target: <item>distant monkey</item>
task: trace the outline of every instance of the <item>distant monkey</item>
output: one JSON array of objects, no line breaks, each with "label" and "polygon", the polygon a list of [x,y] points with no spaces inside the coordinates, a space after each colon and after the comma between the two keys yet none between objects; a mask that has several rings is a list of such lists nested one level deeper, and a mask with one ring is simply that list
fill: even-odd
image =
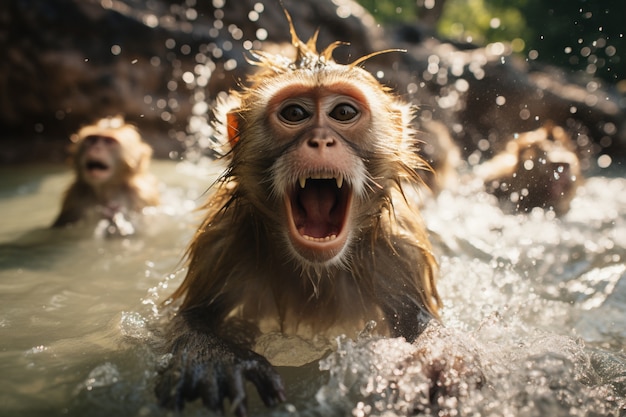
[{"label": "distant monkey", "polygon": [[105,229],[103,233],[127,235],[134,233],[134,227],[126,218],[128,214],[140,212],[144,207],[158,205],[159,201],[159,194],[156,180],[148,171],[152,150],[150,146],[144,142],[136,128],[119,117],[101,119],[94,124],[83,127],[73,138],[72,161],[75,177],[74,181],[65,193],[60,214],[51,227],[59,227],[82,220],[105,220]]},{"label": "distant monkey", "polygon": [[380,334],[415,340],[431,319],[437,319],[441,302],[435,286],[436,262],[419,215],[402,191],[421,183],[418,171],[424,164],[415,151],[416,142],[410,125],[412,107],[395,96],[359,65],[371,55],[344,66],[331,59],[338,42],[317,53],[315,35],[306,43],[300,40],[287,13],[296,54],[294,59],[259,51],[253,54],[261,70],[250,78],[249,85],[216,108],[219,136],[229,164],[206,207],[207,215],[188,248],[188,276],[167,302],[181,304],[166,332],[166,350],[173,356],[160,373],[155,390],[162,405],[181,410],[185,402],[200,398],[208,408],[221,411],[223,400],[229,398],[237,416],[247,414],[244,380],[252,381],[267,406],[285,400],[282,380],[265,357],[254,351],[256,336],[269,331],[304,337],[355,334],[373,319]]},{"label": "distant monkey", "polygon": [[574,146],[564,129],[547,122],[543,127],[533,131],[523,133],[507,142],[505,150],[476,168],[476,173],[484,181],[487,191],[498,197],[506,209],[526,213],[536,207],[553,210],[558,215],[564,215],[569,210],[571,202],[582,179],[579,159],[573,150]]}]

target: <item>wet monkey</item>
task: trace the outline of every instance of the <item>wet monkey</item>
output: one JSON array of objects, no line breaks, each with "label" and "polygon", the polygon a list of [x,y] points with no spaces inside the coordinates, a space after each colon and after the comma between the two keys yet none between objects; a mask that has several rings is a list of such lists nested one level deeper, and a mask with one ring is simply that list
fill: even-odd
[{"label": "wet monkey", "polygon": [[527,213],[536,207],[555,211],[556,215],[561,216],[566,214],[579,186],[583,181],[579,159],[575,151],[575,144],[563,128],[548,122],[537,130],[521,133],[508,141],[504,150],[491,159],[476,167],[475,172],[484,181],[486,190],[497,197],[506,211]]},{"label": "wet monkey", "polygon": [[76,178],[67,190],[63,199],[61,211],[51,227],[59,227],[80,221],[94,221],[103,220],[109,222],[106,233],[130,234],[135,230],[125,217],[134,212],[140,212],[144,207],[157,205],[160,201],[157,181],[148,171],[152,150],[143,140],[137,129],[118,116],[102,119],[93,124],[81,128],[73,138],[72,163]]},{"label": "wet monkey", "polygon": [[247,86],[216,107],[217,127],[228,165],[206,206],[207,214],[187,250],[188,271],[185,280],[167,301],[178,308],[165,330],[165,351],[172,355],[157,377],[156,393],[162,406],[179,409],[188,401],[200,398],[209,409],[220,410],[226,398],[237,415],[246,415],[245,380],[251,381],[268,407],[285,399],[283,383],[268,359],[254,350],[256,335],[273,332],[304,337],[354,335],[373,320],[379,334],[415,339],[430,319],[437,319],[441,302],[435,286],[436,263],[419,215],[412,207],[402,190],[420,183],[417,169],[425,165],[414,151],[415,141],[410,125],[413,110],[359,66],[369,55],[344,66],[331,59],[337,42],[318,53],[315,35],[307,43],[299,39],[287,14],[296,55],[293,59],[260,51],[253,54],[259,71],[251,76]]}]

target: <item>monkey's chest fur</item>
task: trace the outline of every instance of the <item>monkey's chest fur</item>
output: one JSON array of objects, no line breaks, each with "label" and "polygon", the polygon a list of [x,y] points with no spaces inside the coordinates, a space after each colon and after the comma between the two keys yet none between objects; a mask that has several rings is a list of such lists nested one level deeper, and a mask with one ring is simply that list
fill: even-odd
[{"label": "monkey's chest fur", "polygon": [[230,315],[255,324],[261,332],[254,346],[254,350],[266,357],[275,365],[301,365],[318,359],[327,351],[335,348],[335,338],[341,334],[354,339],[373,320],[376,324],[376,334],[390,335],[383,312],[377,305],[377,301],[367,294],[363,294],[354,281],[355,277],[347,271],[326,271],[320,272],[310,271],[297,273],[280,268],[272,272],[274,275],[251,283],[242,294],[241,303],[232,311]]},{"label": "monkey's chest fur", "polygon": [[284,236],[278,228],[273,228],[263,219],[250,214],[238,213],[231,207],[226,211],[218,212],[208,218],[198,231],[189,252],[189,272],[179,291],[186,295],[181,310],[202,309],[207,322],[227,323],[233,319],[254,325],[264,337],[257,340],[257,349],[276,364],[265,336],[278,335],[293,342],[308,341],[327,350],[329,345],[325,342],[343,334],[354,339],[372,320],[376,322],[374,333],[386,336],[403,336],[410,340],[417,335],[422,313],[426,311],[424,294],[429,294],[432,260],[417,234],[412,232],[412,221],[397,222],[403,216],[379,216],[394,224],[383,223],[377,228],[369,228],[354,237],[342,263],[333,265],[303,265],[289,256]]},{"label": "monkey's chest fur", "polygon": [[363,328],[369,320],[383,321],[383,316],[377,305],[378,301],[370,294],[365,292],[358,284],[359,277],[355,276],[352,271],[333,268],[318,270],[311,269],[303,270],[287,264],[270,269],[256,269],[256,276],[252,279],[241,277],[247,283],[241,294],[240,302],[230,314],[240,318],[257,323],[263,332],[280,332],[284,334],[309,337],[327,334],[332,337],[336,336],[338,331],[353,336]]}]

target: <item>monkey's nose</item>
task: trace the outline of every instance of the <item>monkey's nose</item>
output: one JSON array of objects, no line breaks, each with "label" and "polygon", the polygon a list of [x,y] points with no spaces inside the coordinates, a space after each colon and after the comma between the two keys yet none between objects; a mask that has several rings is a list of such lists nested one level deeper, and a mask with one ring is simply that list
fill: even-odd
[{"label": "monkey's nose", "polygon": [[315,136],[311,138],[307,141],[308,146],[312,148],[321,148],[334,146],[335,142],[335,139],[331,137],[325,135],[323,136]]}]

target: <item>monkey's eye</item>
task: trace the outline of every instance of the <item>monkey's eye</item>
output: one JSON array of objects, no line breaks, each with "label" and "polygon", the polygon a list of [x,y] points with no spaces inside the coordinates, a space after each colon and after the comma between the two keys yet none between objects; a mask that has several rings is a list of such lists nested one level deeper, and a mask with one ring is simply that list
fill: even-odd
[{"label": "monkey's eye", "polygon": [[301,106],[296,104],[291,104],[282,109],[279,114],[281,118],[285,121],[292,123],[296,123],[301,121],[309,117],[309,113]]},{"label": "monkey's eye", "polygon": [[105,145],[110,146],[117,143],[117,140],[113,138],[105,136],[93,135],[89,135],[91,136],[88,136],[84,139],[85,143],[89,146],[95,145],[96,143],[101,142]]},{"label": "monkey's eye", "polygon": [[351,105],[346,103],[342,103],[333,108],[329,114],[330,117],[338,121],[343,122],[349,121],[353,119],[357,116],[359,112],[355,107]]}]

